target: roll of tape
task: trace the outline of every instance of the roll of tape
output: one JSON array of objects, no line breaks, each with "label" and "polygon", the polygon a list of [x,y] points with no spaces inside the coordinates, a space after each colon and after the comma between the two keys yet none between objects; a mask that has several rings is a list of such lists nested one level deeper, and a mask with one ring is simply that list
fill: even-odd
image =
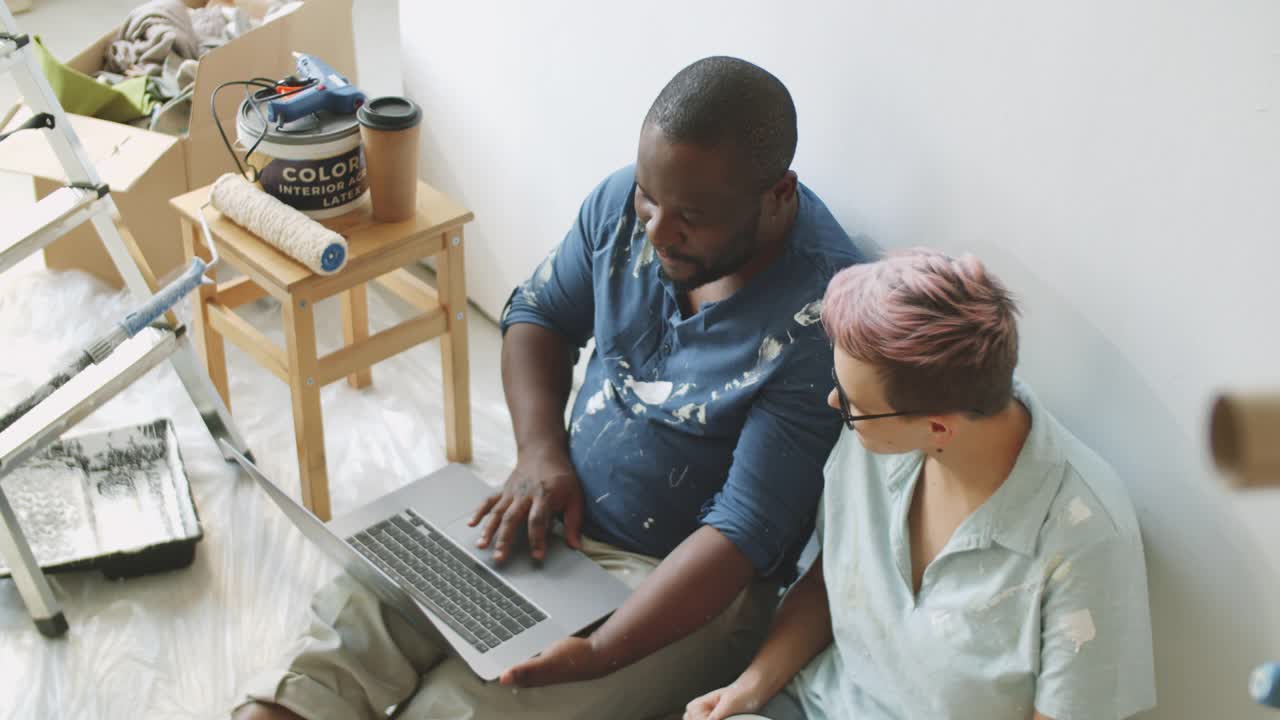
[{"label": "roll of tape", "polygon": [[1241,487],[1280,486],[1280,392],[1224,394],[1216,399],[1211,413],[1210,428],[1210,446],[1215,463],[1227,476],[1229,481]]}]

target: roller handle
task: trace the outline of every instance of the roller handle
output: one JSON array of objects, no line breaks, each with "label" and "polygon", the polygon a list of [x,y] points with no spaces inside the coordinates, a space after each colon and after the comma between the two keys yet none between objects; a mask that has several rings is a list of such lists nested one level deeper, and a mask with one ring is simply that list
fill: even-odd
[{"label": "roller handle", "polygon": [[1252,674],[1250,681],[1250,693],[1255,701],[1264,706],[1280,709],[1280,662],[1269,662],[1257,667]]},{"label": "roller handle", "polygon": [[180,276],[158,292],[142,306],[129,314],[120,324],[130,338],[149,325],[189,293],[200,285],[207,266],[203,259],[197,257],[192,259],[191,266]]},{"label": "roller handle", "polygon": [[198,256],[186,271],[101,337],[74,355],[57,374],[23,400],[0,416],[0,433],[91,364],[100,363],[127,339],[135,335],[169,309],[188,293],[200,285],[208,265]]}]

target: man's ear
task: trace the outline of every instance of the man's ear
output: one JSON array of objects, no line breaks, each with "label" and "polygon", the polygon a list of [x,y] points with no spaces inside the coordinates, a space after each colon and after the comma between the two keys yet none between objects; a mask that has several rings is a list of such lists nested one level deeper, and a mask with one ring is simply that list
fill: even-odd
[{"label": "man's ear", "polygon": [[789,203],[796,193],[798,182],[798,176],[794,170],[788,170],[781,179],[774,184],[767,192],[770,208],[774,213],[778,212]]}]

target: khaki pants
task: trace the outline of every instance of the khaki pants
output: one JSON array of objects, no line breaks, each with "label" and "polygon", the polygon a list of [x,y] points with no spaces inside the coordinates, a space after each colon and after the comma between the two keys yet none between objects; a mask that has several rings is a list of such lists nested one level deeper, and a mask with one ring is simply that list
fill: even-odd
[{"label": "khaki pants", "polygon": [[[733,681],[750,660],[766,634],[777,602],[778,584],[760,581],[747,588],[722,614],[691,635],[630,666],[593,681],[527,689],[514,689],[480,681],[436,634],[425,635],[410,627],[395,611],[382,607],[373,595],[345,574],[341,575],[314,596],[310,626],[287,669],[253,683],[248,698],[280,704],[311,720],[384,717],[386,708],[409,700],[399,717],[405,720],[478,720],[520,718],[556,720],[647,719],[681,714],[686,703],[698,695]],[[583,553],[634,589],[657,567],[658,560],[583,538]]]}]

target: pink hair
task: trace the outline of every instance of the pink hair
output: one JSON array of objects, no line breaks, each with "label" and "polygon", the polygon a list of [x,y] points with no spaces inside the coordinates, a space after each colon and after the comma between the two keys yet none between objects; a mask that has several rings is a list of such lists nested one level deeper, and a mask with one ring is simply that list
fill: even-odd
[{"label": "pink hair", "polygon": [[921,248],[890,254],[877,262],[855,265],[838,273],[829,284],[823,301],[822,322],[830,339],[848,355],[877,367],[885,384],[886,398],[896,410],[930,412],[970,411],[985,414],[997,412],[1009,402],[1018,351],[1017,304],[1005,287],[972,255],[953,258],[935,250]]}]

